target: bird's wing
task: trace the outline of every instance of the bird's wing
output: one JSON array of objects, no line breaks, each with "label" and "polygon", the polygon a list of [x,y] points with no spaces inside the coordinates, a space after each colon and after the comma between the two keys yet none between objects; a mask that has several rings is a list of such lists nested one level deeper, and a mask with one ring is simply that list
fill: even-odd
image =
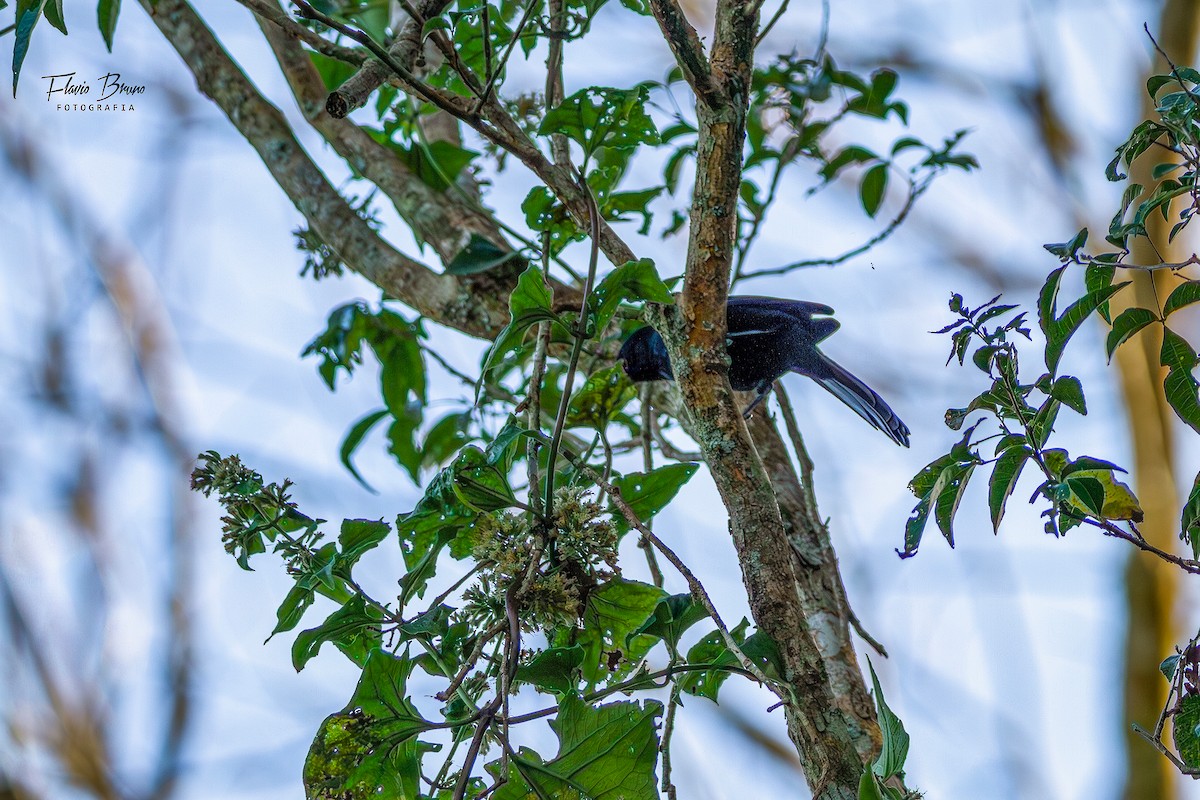
[{"label": "bird's wing", "polygon": [[727,314],[728,327],[732,336],[741,331],[769,331],[780,335],[786,331],[792,334],[789,339],[797,338],[812,345],[819,343],[836,331],[840,326],[837,321],[827,316],[834,312],[829,306],[817,303],[758,296],[740,296],[729,299]]},{"label": "bird's wing", "polygon": [[758,296],[739,296],[729,298],[727,311],[730,331],[744,326],[735,324],[735,320],[766,317],[778,319],[779,316],[790,318],[793,325],[798,323],[805,333],[804,338],[815,344],[823,340],[837,330],[840,324],[828,316],[834,313],[830,306],[814,302]]}]

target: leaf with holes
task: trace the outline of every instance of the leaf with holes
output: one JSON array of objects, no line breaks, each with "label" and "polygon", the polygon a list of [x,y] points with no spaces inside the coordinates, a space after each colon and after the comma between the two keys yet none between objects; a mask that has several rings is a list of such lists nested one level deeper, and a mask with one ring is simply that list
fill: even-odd
[{"label": "leaf with holes", "polygon": [[588,87],[572,95],[547,113],[537,130],[539,135],[563,134],[580,144],[587,159],[600,147],[631,148],[643,144],[659,144],[659,137],[656,127],[644,109],[648,91],[645,86],[627,90],[603,87]]},{"label": "leaf with holes", "polygon": [[592,317],[591,329],[594,336],[601,335],[619,306],[623,302],[649,302],[665,304],[674,304],[674,298],[667,286],[658,275],[653,262],[648,259],[628,262],[609,273],[598,285],[589,299],[589,311]]},{"label": "leaf with holes", "polygon": [[[668,464],[655,469],[648,473],[634,472],[613,479],[612,484],[618,491],[622,499],[630,508],[640,521],[646,522],[674,499],[681,488],[695,474],[699,464],[692,463]],[[614,510],[614,518],[620,526],[625,521],[619,510]]]},{"label": "leaf with holes", "polygon": [[381,797],[417,797],[420,789],[420,757],[433,748],[416,740],[418,734],[435,726],[422,718],[406,691],[407,679],[415,662],[407,658],[399,658],[377,649],[369,656],[354,693],[346,707],[323,721],[306,757],[303,773],[306,796],[312,798],[336,797],[345,800],[369,800]]},{"label": "leaf with holes", "polygon": [[[527,800],[531,798],[619,798],[623,800],[658,800],[655,771],[658,746],[656,719],[662,712],[662,705],[654,700],[640,703],[626,701],[593,706],[573,694],[563,698],[552,726],[559,739],[558,755],[546,763],[532,750],[523,748],[508,757],[509,773],[493,796],[497,800]],[[501,761],[487,764],[488,771],[499,778]]]}]

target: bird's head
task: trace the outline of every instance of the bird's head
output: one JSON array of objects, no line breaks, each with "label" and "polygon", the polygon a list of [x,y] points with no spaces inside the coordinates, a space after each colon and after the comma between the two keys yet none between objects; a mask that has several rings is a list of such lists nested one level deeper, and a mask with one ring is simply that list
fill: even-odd
[{"label": "bird's head", "polygon": [[664,340],[652,327],[644,327],[634,332],[625,342],[618,354],[626,374],[634,382],[658,380],[674,380]]}]

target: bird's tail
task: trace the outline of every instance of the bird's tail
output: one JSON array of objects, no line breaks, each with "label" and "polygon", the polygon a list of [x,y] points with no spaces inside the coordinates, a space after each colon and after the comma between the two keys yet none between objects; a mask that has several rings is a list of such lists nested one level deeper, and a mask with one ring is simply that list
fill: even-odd
[{"label": "bird's tail", "polygon": [[820,362],[816,369],[804,371],[812,378],[853,410],[874,427],[881,430],[900,446],[909,447],[910,430],[897,415],[877,393],[848,371],[823,354],[818,353]]}]

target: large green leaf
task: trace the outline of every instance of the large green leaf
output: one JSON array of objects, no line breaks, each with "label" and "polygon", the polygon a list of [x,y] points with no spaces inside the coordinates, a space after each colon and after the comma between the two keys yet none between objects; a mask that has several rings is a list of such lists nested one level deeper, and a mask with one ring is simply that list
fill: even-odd
[{"label": "large green leaf", "polygon": [[539,135],[563,134],[580,144],[587,159],[600,147],[631,148],[643,144],[659,144],[659,137],[656,127],[644,108],[647,97],[647,88],[642,86],[627,90],[592,86],[576,92],[546,114],[538,129]]},{"label": "large green leaf", "polygon": [[629,639],[640,630],[654,613],[659,602],[667,595],[662,589],[652,585],[618,578],[614,578],[591,592],[588,596],[583,617],[583,629],[576,640],[584,649],[583,676],[590,683],[597,683],[609,671],[605,668],[612,663],[604,654],[616,654],[628,661],[639,658],[655,638],[646,636],[630,644]]},{"label": "large green leaf", "polygon": [[520,276],[509,300],[510,312],[510,321],[500,333],[487,354],[480,380],[479,388],[493,364],[519,345],[529,327],[543,321],[559,322],[558,316],[552,311],[552,297],[541,270],[532,263]]},{"label": "large green leaf", "polygon": [[1200,695],[1193,695],[1184,696],[1180,702],[1179,711],[1172,718],[1172,726],[1173,740],[1180,757],[1187,766],[1194,768],[1200,768]]},{"label": "large green leaf", "polygon": [[406,692],[406,683],[414,662],[406,658],[398,658],[376,649],[368,658],[353,696],[345,708],[324,720],[309,749],[303,772],[306,797],[310,800],[416,800],[420,789],[420,761],[423,754],[434,748],[417,740],[418,734],[435,726],[422,718]]},{"label": "large green leaf", "polygon": [[570,400],[567,421],[569,427],[585,425],[602,431],[614,416],[636,397],[636,390],[619,363],[605,369],[592,373],[584,384]]},{"label": "large green leaf", "polygon": [[[634,472],[613,479],[612,484],[619,492],[622,499],[631,509],[640,521],[645,522],[671,502],[685,483],[692,477],[700,465],[693,463],[676,463],[657,468],[648,473]],[[623,525],[624,519],[620,512],[615,512],[614,517],[619,525]]]},{"label": "large green leaf", "polygon": [[[553,760],[545,762],[526,747],[510,758],[508,780],[493,795],[498,800],[656,800],[658,796],[655,772],[658,742],[655,720],[662,712],[662,705],[654,700],[645,703],[619,702],[595,707],[570,694],[560,702],[558,715],[552,725],[559,739],[559,752]],[[495,773],[500,762],[487,765]]]},{"label": "large green leaf", "polygon": [[653,262],[648,259],[628,262],[609,273],[595,289],[589,300],[594,335],[601,335],[622,301],[647,302],[670,304],[674,302],[673,295],[658,275]]},{"label": "large green leaf", "polygon": [[377,608],[366,603],[362,595],[355,595],[350,601],[333,613],[318,627],[302,631],[295,639],[292,649],[292,663],[298,673],[319,651],[325,642],[332,642],[349,658],[361,667],[365,664],[368,655],[381,645],[380,623],[382,616]]}]

